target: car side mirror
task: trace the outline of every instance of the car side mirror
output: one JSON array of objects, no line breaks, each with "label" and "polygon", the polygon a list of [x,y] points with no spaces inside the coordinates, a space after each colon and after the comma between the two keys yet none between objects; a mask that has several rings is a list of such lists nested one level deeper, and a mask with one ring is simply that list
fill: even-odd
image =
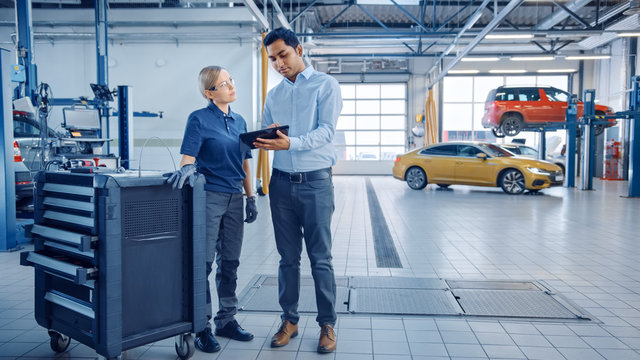
[{"label": "car side mirror", "polygon": [[487,155],[484,153],[481,152],[476,154],[476,157],[480,159],[485,160],[487,159]]}]

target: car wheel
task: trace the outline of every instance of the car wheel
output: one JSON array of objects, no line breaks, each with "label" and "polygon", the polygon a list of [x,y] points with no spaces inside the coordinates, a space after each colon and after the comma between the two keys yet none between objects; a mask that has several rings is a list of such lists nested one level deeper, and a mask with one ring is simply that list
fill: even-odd
[{"label": "car wheel", "polygon": [[492,128],[491,130],[493,134],[496,138],[503,138],[506,136],[502,132],[500,128]]},{"label": "car wheel", "polygon": [[449,187],[451,185],[449,184],[437,184],[438,186],[445,189]]},{"label": "car wheel", "polygon": [[564,175],[565,173],[565,169],[564,164],[560,163],[555,163],[555,165],[559,166],[561,169],[562,174]]},{"label": "car wheel", "polygon": [[503,120],[500,128],[502,133],[507,136],[515,136],[521,132],[523,125],[522,120],[519,116],[515,115],[507,115]]},{"label": "car wheel", "polygon": [[508,169],[501,174],[500,181],[500,185],[503,191],[508,194],[512,195],[516,195],[521,194],[525,191],[525,179],[522,173],[515,169]]},{"label": "car wheel", "polygon": [[405,179],[409,187],[413,189],[418,190],[423,189],[427,184],[427,180],[425,172],[420,168],[415,166],[408,169],[405,175]]}]

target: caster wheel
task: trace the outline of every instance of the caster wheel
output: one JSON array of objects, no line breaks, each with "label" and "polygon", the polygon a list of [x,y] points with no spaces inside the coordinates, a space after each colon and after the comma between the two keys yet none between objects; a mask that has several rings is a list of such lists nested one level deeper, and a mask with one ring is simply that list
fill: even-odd
[{"label": "caster wheel", "polygon": [[185,360],[190,358],[194,355],[195,351],[195,347],[194,340],[193,336],[189,334],[182,336],[182,342],[179,344],[177,340],[175,346],[176,352],[178,356],[181,360]]},{"label": "caster wheel", "polygon": [[52,350],[58,353],[62,353],[62,352],[66,351],[69,346],[70,342],[70,337],[64,335],[55,331],[49,330],[50,342],[50,346]]}]

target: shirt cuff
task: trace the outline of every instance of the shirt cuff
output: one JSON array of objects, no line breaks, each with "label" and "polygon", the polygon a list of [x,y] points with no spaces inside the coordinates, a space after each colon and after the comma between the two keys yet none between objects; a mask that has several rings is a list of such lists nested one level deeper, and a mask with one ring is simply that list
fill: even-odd
[{"label": "shirt cuff", "polygon": [[301,140],[299,138],[295,137],[290,137],[289,139],[290,143],[289,150],[294,150],[292,151],[298,150],[301,144]]}]

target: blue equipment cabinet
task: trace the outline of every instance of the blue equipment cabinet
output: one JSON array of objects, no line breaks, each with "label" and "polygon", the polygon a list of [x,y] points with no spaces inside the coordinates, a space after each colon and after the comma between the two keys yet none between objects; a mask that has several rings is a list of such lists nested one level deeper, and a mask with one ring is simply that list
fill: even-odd
[{"label": "blue equipment cabinet", "polygon": [[38,324],[49,330],[52,350],[63,353],[72,338],[92,348],[105,358],[117,358],[123,351],[176,335],[176,350],[180,359],[188,359],[195,353],[192,333],[204,330],[206,320],[205,241],[205,210],[204,181],[201,177],[194,188],[186,186],[181,190],[173,190],[162,175],[156,172],[143,174],[136,172],[85,174],[62,172],[40,172],[36,177],[36,188],[33,235],[34,251],[21,253],[21,265],[35,267],[35,317]]}]

